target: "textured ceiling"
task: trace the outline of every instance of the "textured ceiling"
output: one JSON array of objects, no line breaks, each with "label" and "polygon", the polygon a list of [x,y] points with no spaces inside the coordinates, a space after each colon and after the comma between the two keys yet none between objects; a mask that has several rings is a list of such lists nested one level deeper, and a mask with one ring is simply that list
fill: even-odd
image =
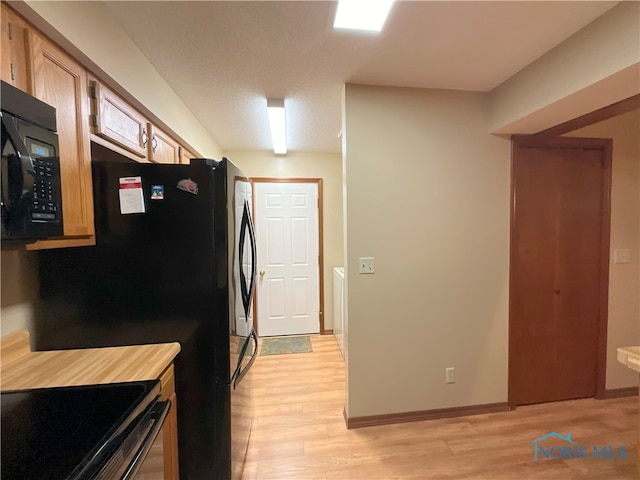
[{"label": "textured ceiling", "polygon": [[487,1],[401,1],[394,4],[382,34],[376,35],[333,30],[332,23],[337,3],[321,1],[194,1],[128,1],[124,2],[105,2],[121,25],[224,151],[235,150],[271,150],[265,98],[284,98],[287,112],[288,149],[294,151],[340,152],[341,106],[342,87],[345,82],[383,85],[482,91],[490,91],[533,61],[604,13],[618,2],[576,1],[563,2]]}]

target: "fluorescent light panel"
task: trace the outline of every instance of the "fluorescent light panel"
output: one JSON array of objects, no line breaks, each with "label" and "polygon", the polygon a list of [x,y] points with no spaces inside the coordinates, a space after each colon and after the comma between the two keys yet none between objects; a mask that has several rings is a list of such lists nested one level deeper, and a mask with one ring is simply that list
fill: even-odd
[{"label": "fluorescent light panel", "polygon": [[267,99],[267,107],[273,145],[275,155],[276,154],[287,154],[286,137],[286,128],[285,115],[284,100],[275,100]]},{"label": "fluorescent light panel", "polygon": [[336,15],[334,22],[334,28],[374,31],[378,32],[382,29],[390,10],[394,0],[339,0]]}]

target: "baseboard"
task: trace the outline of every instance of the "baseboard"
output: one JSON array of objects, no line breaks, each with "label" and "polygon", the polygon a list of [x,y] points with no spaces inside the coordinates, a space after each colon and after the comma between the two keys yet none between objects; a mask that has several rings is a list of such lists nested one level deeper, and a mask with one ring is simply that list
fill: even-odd
[{"label": "baseboard", "polygon": [[632,396],[639,396],[639,387],[629,387],[613,389],[607,389],[604,393],[599,399],[609,399],[625,397]]},{"label": "baseboard", "polygon": [[326,329],[320,334],[323,335],[332,335],[333,333],[333,329]]},{"label": "baseboard", "polygon": [[429,410],[381,415],[347,418],[346,411],[343,412],[347,428],[350,429],[390,424],[429,420],[490,413],[505,412],[510,410],[507,402],[496,403]]}]

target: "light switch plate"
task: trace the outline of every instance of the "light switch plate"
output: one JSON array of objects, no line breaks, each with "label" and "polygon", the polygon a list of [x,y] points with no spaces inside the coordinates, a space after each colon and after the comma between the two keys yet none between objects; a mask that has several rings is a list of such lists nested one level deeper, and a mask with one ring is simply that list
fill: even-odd
[{"label": "light switch plate", "polygon": [[614,263],[617,264],[626,264],[631,263],[631,250],[629,249],[616,249],[614,252]]},{"label": "light switch plate", "polygon": [[359,257],[359,274],[375,274],[374,263],[374,257]]}]

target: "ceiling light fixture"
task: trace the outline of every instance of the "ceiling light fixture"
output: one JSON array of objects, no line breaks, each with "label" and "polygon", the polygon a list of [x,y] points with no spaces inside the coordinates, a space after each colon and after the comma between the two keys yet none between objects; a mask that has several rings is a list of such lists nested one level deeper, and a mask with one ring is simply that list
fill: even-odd
[{"label": "ceiling light fixture", "polygon": [[334,23],[334,28],[339,29],[346,29],[363,30],[380,32],[386,20],[394,0],[339,0]]},{"label": "ceiling light fixture", "polygon": [[285,113],[284,100],[279,100],[267,99],[267,107],[273,145],[274,153],[277,154],[287,154],[286,137],[286,130]]}]

